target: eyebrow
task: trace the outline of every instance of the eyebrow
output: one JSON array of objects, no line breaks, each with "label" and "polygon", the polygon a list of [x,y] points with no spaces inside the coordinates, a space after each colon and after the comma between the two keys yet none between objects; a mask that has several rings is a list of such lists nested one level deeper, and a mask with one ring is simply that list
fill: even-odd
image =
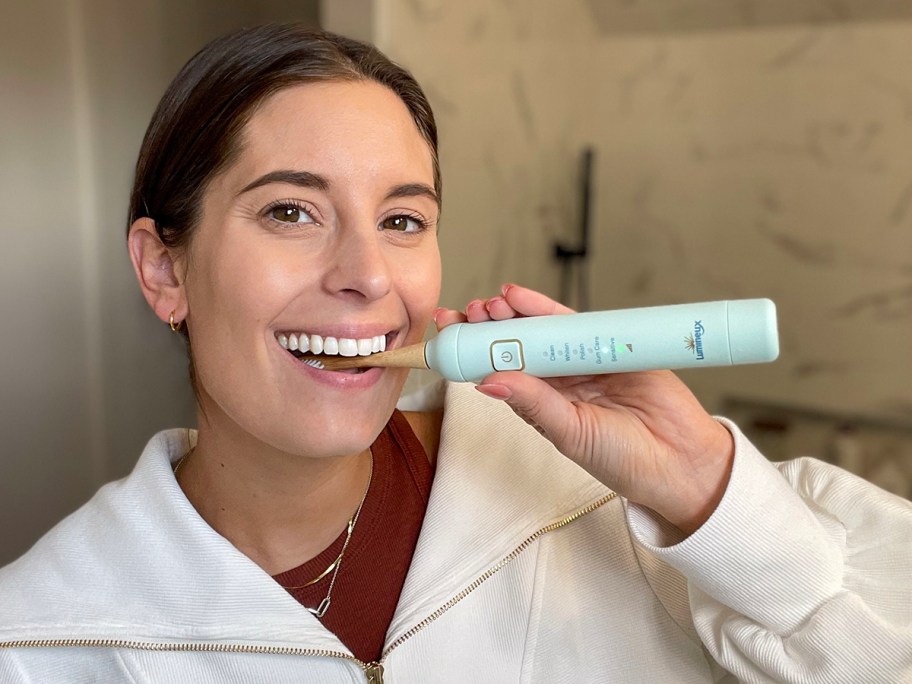
[{"label": "eyebrow", "polygon": [[327,179],[317,174],[305,171],[281,170],[277,170],[268,173],[258,178],[243,188],[238,194],[239,196],[256,188],[273,183],[285,183],[302,187],[320,190],[325,192],[329,189],[330,185]]},{"label": "eyebrow", "polygon": [[[325,177],[311,172],[290,170],[276,170],[263,175],[250,183],[239,192],[238,196],[262,186],[274,183],[284,183],[306,188],[316,189],[325,192],[330,189],[330,183]],[[385,199],[389,199],[413,197],[426,197],[439,206],[440,202],[438,194],[431,186],[421,183],[407,183],[394,186],[387,194]]]},{"label": "eyebrow", "polygon": [[431,200],[439,206],[439,196],[433,188],[425,184],[419,183],[409,183],[396,186],[386,195],[386,199],[413,197],[425,197]]}]

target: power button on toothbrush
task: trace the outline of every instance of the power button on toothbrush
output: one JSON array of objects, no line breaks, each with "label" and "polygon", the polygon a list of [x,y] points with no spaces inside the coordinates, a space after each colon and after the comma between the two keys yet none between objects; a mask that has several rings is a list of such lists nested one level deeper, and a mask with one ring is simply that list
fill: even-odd
[{"label": "power button on toothbrush", "polygon": [[492,343],[490,349],[492,366],[496,371],[519,370],[523,370],[525,366],[522,350],[522,343],[518,340],[499,340]]}]

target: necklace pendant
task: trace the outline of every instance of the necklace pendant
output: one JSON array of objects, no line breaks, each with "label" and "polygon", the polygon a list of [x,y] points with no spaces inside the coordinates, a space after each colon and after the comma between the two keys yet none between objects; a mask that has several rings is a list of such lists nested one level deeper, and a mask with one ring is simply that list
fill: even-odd
[{"label": "necklace pendant", "polygon": [[328,596],[324,598],[316,609],[312,608],[308,608],[309,613],[310,612],[318,618],[321,618],[325,615],[329,608],[331,603],[331,598]]}]

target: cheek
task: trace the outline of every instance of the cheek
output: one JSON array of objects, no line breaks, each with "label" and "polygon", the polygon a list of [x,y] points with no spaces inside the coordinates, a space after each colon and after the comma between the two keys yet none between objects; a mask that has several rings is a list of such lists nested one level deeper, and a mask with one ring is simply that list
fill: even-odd
[{"label": "cheek", "polygon": [[401,289],[413,326],[420,328],[418,335],[423,334],[424,329],[430,321],[434,308],[438,305],[441,285],[441,265],[439,251],[435,248],[422,255],[421,260],[413,260],[403,265],[399,271],[401,275]]},{"label": "cheek", "polygon": [[440,291],[440,253],[435,246],[433,247],[422,248],[421,253],[402,260],[397,270],[400,277],[400,283],[404,283],[413,296],[421,300],[436,299]]},{"label": "cheek", "polygon": [[196,309],[203,319],[209,319],[212,324],[228,325],[235,334],[255,329],[255,324],[274,316],[278,307],[287,302],[294,292],[299,291],[302,285],[302,274],[312,273],[311,269],[303,268],[299,260],[291,264],[286,251],[267,249],[255,244],[223,245],[213,252],[205,267],[197,269],[196,288],[204,301],[199,301]]}]

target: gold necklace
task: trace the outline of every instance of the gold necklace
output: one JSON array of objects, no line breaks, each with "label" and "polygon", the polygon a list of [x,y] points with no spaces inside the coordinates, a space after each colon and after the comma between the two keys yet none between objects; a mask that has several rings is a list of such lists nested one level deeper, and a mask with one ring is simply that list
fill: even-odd
[{"label": "gold necklace", "polygon": [[181,457],[173,469],[173,473],[176,480],[177,480],[178,474],[185,461],[192,453],[194,449],[192,447],[186,454]]},{"label": "gold necklace", "polygon": [[[317,608],[306,607],[308,611],[318,618],[324,617],[331,604],[331,596],[341,564],[342,559],[352,537],[355,526],[358,520],[372,481],[373,471],[373,452],[369,449],[370,459],[370,469],[368,482],[358,506],[354,514],[348,521],[346,537],[339,554],[329,566],[314,579],[304,584],[296,586],[290,586],[280,585],[287,590],[293,590],[305,588],[314,585],[332,572],[330,583],[326,595]],[[173,469],[175,480],[185,460],[193,453],[193,448],[181,458]]]}]

